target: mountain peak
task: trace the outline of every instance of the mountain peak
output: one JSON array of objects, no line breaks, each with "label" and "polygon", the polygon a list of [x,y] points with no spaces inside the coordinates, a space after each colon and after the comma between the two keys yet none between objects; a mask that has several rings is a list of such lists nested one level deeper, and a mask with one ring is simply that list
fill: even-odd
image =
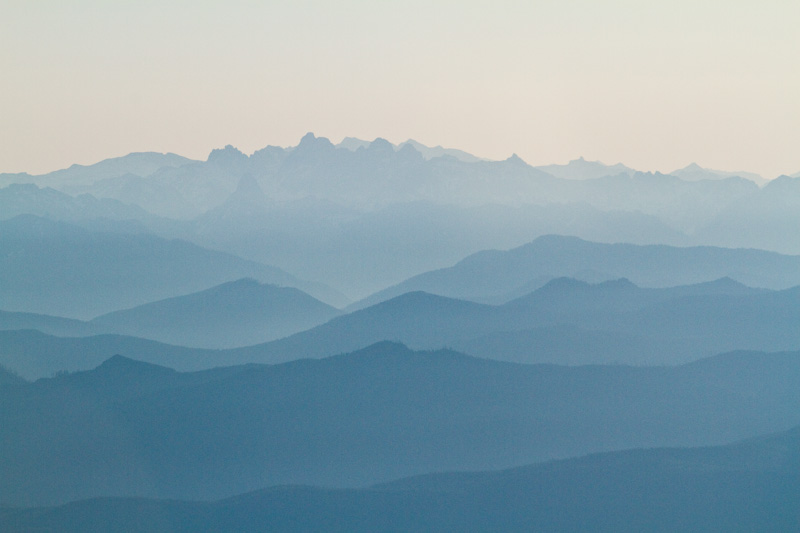
[{"label": "mountain peak", "polygon": [[255,288],[264,285],[269,285],[267,284],[263,284],[251,277],[240,278],[240,279],[227,282],[221,284],[208,290],[208,291],[245,288]]},{"label": "mountain peak", "polygon": [[389,353],[394,354],[408,354],[413,352],[402,342],[383,340],[370,345],[360,350],[354,352],[350,355],[372,356],[377,355],[381,355]]},{"label": "mountain peak", "polygon": [[595,286],[607,289],[613,289],[617,290],[624,289],[637,289],[638,286],[625,277],[604,281]]},{"label": "mountain peak", "polygon": [[138,362],[130,358],[123,356],[119,354],[115,354],[100,364],[97,368],[109,368],[129,366],[137,364]]},{"label": "mountain peak", "polygon": [[560,277],[551,280],[533,293],[542,294],[555,294],[562,293],[566,291],[572,292],[577,291],[594,291],[603,290],[620,291],[625,290],[638,289],[638,286],[625,277],[598,283],[591,283],[571,277]]},{"label": "mountain peak", "polygon": [[413,159],[423,160],[424,158],[421,152],[413,145],[409,143],[401,145],[397,153],[401,156],[406,158]]},{"label": "mountain peak", "polygon": [[370,142],[354,137],[345,137],[340,143],[335,146],[338,148],[343,148],[354,152],[355,151],[360,148],[367,148],[370,144]]},{"label": "mountain peak", "polygon": [[313,132],[307,132],[301,139],[298,145],[292,150],[293,155],[311,153],[320,150],[335,150],[336,148],[330,141],[330,140],[324,137],[316,137]]},{"label": "mountain peak", "polygon": [[696,292],[703,294],[748,294],[761,290],[752,288],[728,276],[687,286]]},{"label": "mountain peak", "polygon": [[220,163],[224,164],[237,163],[247,161],[248,156],[233,146],[229,144],[222,149],[213,149],[206,160],[210,163]]},{"label": "mountain peak", "polygon": [[719,180],[731,178],[742,178],[753,182],[757,184],[764,184],[765,180],[762,176],[751,172],[738,171],[732,172],[712,169],[703,167],[693,162],[683,168],[672,171],[670,174],[685,181],[714,180]]},{"label": "mountain peak", "polygon": [[95,368],[92,372],[98,372],[106,376],[119,376],[123,377],[133,375],[170,374],[177,373],[173,369],[159,365],[136,360],[119,354],[115,354]]},{"label": "mountain peak", "polygon": [[450,156],[460,161],[468,163],[480,161],[481,159],[473,155],[458,149],[445,148],[440,145],[434,147],[430,147],[410,138],[408,140],[398,145],[398,149],[402,149],[407,146],[411,146],[427,160],[444,156]]},{"label": "mountain peak", "polygon": [[551,280],[535,292],[542,293],[558,292],[565,290],[585,289],[590,287],[590,283],[570,277],[559,277]]},{"label": "mountain peak", "polygon": [[369,145],[367,149],[371,151],[377,152],[392,153],[394,152],[394,146],[390,142],[383,138],[379,137],[372,141]]},{"label": "mountain peak", "polygon": [[587,160],[583,155],[578,158],[570,160],[567,164],[554,164],[535,167],[557,178],[575,180],[589,180],[601,178],[608,176],[615,176],[620,174],[633,175],[636,171],[620,163],[612,165],[607,165],[600,161],[596,161]]}]

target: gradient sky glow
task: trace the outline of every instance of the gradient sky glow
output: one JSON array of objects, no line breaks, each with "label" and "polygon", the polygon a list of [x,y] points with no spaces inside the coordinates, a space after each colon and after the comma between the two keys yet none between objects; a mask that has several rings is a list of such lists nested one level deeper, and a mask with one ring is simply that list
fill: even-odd
[{"label": "gradient sky glow", "polygon": [[503,159],[515,152],[531,164],[563,163],[578,156],[650,170],[670,171],[694,161],[709,168],[758,172],[768,178],[800,171],[800,3],[796,0],[728,1],[569,1],[327,1],[37,1],[3,0],[0,13],[0,171],[40,173],[137,151],[173,152],[203,160],[213,148],[232,144],[248,154],[269,144],[294,146],[308,130],[337,142],[345,136],[401,142],[411,137],[425,144],[459,148],[491,159]]}]

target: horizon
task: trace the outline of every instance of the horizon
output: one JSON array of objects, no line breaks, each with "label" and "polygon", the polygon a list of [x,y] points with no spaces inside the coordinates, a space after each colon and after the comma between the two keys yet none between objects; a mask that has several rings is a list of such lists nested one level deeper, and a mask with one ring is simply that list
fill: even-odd
[{"label": "horizon", "polygon": [[286,5],[255,5],[246,1],[157,4],[76,2],[65,5],[47,0],[34,4],[13,0],[0,6],[0,66],[3,70],[0,135],[2,172],[39,174],[134,152],[176,153],[198,160],[214,149],[231,143],[247,154],[267,145],[290,146],[308,130],[333,140],[349,136],[365,139],[415,139],[426,145],[457,148],[483,158],[502,161],[514,153],[535,167],[579,158],[667,173],[694,161],[703,168],[756,173],[767,179],[800,172],[800,99],[800,40],[794,38],[794,23],[800,19],[800,4],[779,0],[757,5],[741,2],[634,3],[618,0],[598,5],[588,1],[525,3],[509,0],[490,7],[481,2],[408,2],[401,5],[375,5],[355,0],[331,4],[314,0]]},{"label": "horizon", "polygon": [[[637,172],[668,175],[673,172],[683,170],[693,166],[709,172],[756,174],[768,182],[785,175],[790,177],[796,173],[792,172],[773,177],[769,177],[744,169],[712,168],[693,161],[669,170],[661,169],[646,169],[633,167],[624,161],[614,161],[594,160],[580,155],[565,162],[555,161],[534,164],[515,153],[509,154],[507,158],[495,159],[485,157],[480,154],[469,152],[456,146],[444,146],[440,144],[430,144],[422,143],[411,137],[402,141],[393,141],[380,136],[370,140],[347,135],[343,137],[337,142],[324,135],[319,135],[310,131],[303,135],[311,134],[318,138],[328,139],[337,148],[348,149],[340,146],[345,141],[349,139],[370,143],[380,139],[387,141],[396,148],[406,143],[415,142],[432,149],[455,150],[461,151],[482,160],[494,162],[503,161],[516,156],[521,158],[523,162],[532,167],[564,166],[581,161],[589,163],[595,163],[610,167],[621,165],[625,166]],[[99,160],[88,162],[73,162],[65,166],[39,173],[35,173],[23,170],[18,172],[10,172],[0,169],[0,174],[27,174],[33,176],[43,175],[77,166],[88,167],[109,160],[119,159],[136,154],[148,154],[177,155],[194,161],[205,162],[212,151],[224,149],[229,146],[249,157],[258,151],[267,147],[276,145],[265,145],[246,152],[235,145],[228,143],[224,145],[212,148],[204,156],[192,157],[182,153],[165,151],[133,151],[117,155],[112,155]],[[297,147],[302,137],[293,143],[283,146],[277,145],[280,149],[291,149]]]}]

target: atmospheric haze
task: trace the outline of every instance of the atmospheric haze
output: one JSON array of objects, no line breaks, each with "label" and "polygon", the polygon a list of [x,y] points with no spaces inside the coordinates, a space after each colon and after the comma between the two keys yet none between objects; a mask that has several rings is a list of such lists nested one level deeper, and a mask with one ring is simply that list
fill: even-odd
[{"label": "atmospheric haze", "polygon": [[795,33],[800,5],[790,0],[675,2],[588,1],[410,2],[196,2],[26,2],[11,0],[0,5],[0,139],[0,171],[42,173],[77,163],[88,164],[133,151],[176,152],[196,159],[229,142],[248,154],[268,144],[288,146],[308,130],[338,141],[349,135],[369,139],[384,137],[398,144],[411,137],[429,145],[457,147],[489,159],[504,159],[514,152],[531,164],[563,163],[581,156],[611,164],[622,162],[639,169],[668,172],[694,162],[704,167],[755,172],[769,179],[797,171],[800,140],[800,42]]},{"label": "atmospheric haze", "polygon": [[131,2],[7,0],[0,5],[0,489],[0,531],[57,531],[800,531],[800,45],[800,2],[464,1]]}]

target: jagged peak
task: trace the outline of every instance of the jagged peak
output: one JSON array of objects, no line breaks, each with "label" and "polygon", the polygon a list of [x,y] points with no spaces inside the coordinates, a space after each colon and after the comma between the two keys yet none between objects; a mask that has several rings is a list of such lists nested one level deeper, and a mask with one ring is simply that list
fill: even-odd
[{"label": "jagged peak", "polygon": [[344,149],[355,152],[359,149],[364,148],[369,146],[370,142],[360,139],[356,137],[344,137],[342,141],[335,146],[338,148]]},{"label": "jagged peak", "polygon": [[505,160],[506,162],[516,164],[527,165],[527,163],[515,153],[513,153],[510,157]]},{"label": "jagged peak", "polygon": [[302,153],[311,150],[315,150],[321,148],[335,150],[335,145],[328,139],[324,137],[316,137],[313,132],[307,132],[301,139],[298,145],[294,148],[294,152]]},{"label": "jagged peak", "polygon": [[209,162],[226,162],[247,160],[248,156],[233,146],[229,144],[221,149],[213,149],[206,160]]},{"label": "jagged peak", "polygon": [[409,143],[401,145],[397,151],[398,155],[404,158],[420,160],[424,160],[423,154],[413,145]]}]

